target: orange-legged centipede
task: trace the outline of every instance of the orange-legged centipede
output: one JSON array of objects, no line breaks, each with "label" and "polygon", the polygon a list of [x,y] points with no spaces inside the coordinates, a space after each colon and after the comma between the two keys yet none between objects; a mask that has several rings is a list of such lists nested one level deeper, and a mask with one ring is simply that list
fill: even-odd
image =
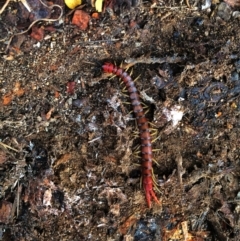
[{"label": "orange-legged centipede", "polygon": [[116,66],[111,63],[106,63],[102,66],[103,72],[111,73],[121,78],[125,85],[128,91],[131,102],[139,130],[139,134],[141,141],[141,149],[142,161],[141,165],[142,169],[142,183],[145,193],[148,208],[151,207],[151,198],[160,205],[160,202],[157,198],[153,189],[154,182],[153,180],[152,161],[153,163],[152,150],[152,143],[149,125],[146,117],[145,116],[143,108],[141,104],[139,94],[135,86],[135,84],[130,75],[121,68]]}]

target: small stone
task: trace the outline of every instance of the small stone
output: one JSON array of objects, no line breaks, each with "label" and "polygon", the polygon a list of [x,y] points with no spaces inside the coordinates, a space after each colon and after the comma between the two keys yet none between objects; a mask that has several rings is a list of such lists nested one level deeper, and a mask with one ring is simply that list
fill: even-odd
[{"label": "small stone", "polygon": [[223,2],[219,4],[218,9],[217,15],[224,20],[227,21],[231,18],[232,11],[229,5],[224,2]]}]

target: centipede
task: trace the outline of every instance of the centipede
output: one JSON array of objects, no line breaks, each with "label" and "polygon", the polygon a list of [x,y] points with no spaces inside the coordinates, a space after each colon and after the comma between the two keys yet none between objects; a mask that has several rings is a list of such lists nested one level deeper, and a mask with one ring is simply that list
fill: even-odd
[{"label": "centipede", "polygon": [[133,110],[136,120],[139,131],[139,137],[141,141],[141,163],[142,183],[142,187],[143,187],[148,208],[152,207],[151,206],[152,200],[156,202],[157,204],[161,204],[157,197],[153,188],[154,188],[153,163],[153,155],[152,140],[150,130],[150,126],[145,114],[141,101],[139,93],[131,76],[123,69],[111,63],[103,63],[102,68],[103,72],[109,73],[114,75],[118,77],[122,80],[125,85],[128,92]]}]

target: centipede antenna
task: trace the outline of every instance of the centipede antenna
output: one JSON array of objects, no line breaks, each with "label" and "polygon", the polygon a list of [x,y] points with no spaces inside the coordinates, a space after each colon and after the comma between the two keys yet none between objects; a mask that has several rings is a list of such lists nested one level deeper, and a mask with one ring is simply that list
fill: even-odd
[{"label": "centipede antenna", "polygon": [[121,68],[123,68],[123,62],[121,62],[120,67]]}]

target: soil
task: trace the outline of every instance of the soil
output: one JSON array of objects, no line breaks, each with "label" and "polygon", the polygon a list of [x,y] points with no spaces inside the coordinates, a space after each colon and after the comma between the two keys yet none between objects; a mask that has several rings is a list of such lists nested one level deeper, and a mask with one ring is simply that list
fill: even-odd
[{"label": "soil", "polygon": [[[30,32],[13,36],[17,31],[14,24],[19,17],[16,2],[11,2],[1,15],[0,30],[1,39],[0,84],[1,95],[0,118],[0,240],[109,240],[140,240],[211,241],[240,240],[240,190],[239,185],[240,165],[240,114],[240,55],[239,46],[240,42],[238,2],[211,2],[199,1],[179,2],[171,1],[139,2],[134,4],[126,1],[117,1],[113,8],[108,8],[97,18],[91,17],[86,31],[70,23],[73,12],[65,8],[61,22],[51,23],[54,31],[46,32],[42,40],[38,41],[30,36]],[[101,67],[106,61],[123,66],[136,82],[141,98],[148,111],[146,115],[152,124],[154,155],[153,170],[156,184],[155,191],[162,205],[152,202],[152,208],[147,208],[144,191],[141,186],[141,160],[138,153],[140,141],[136,124],[128,96],[120,80],[102,73]],[[81,9],[90,16],[96,10],[88,3]],[[45,26],[50,23],[40,21],[36,23]]]}]

